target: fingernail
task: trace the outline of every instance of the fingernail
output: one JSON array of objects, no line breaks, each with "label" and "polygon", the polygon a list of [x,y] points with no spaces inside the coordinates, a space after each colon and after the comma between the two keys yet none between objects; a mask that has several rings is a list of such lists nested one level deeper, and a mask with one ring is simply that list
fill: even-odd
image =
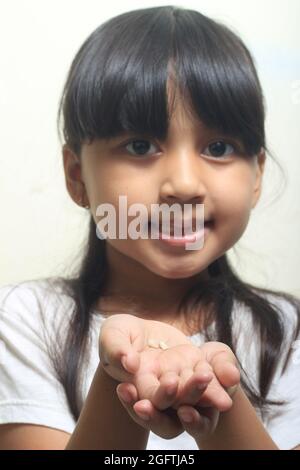
[{"label": "fingernail", "polygon": [[125,368],[123,369],[127,369],[126,361],[127,357],[127,355],[123,355],[121,358],[121,362],[123,367]]},{"label": "fingernail", "polygon": [[136,414],[142,419],[146,421],[148,421],[150,418],[150,416],[139,411],[138,413],[136,410]]},{"label": "fingernail", "polygon": [[167,388],[166,390],[166,394],[169,396],[170,396],[174,395],[177,391],[177,388],[173,386],[171,388]]},{"label": "fingernail", "polygon": [[214,376],[210,373],[206,373],[208,374],[203,374],[201,378],[204,384],[205,383],[207,386],[210,383],[213,377]]},{"label": "fingernail", "polygon": [[118,391],[118,394],[121,400],[128,404],[131,403],[132,399],[130,393],[126,391],[121,391],[123,392]]},{"label": "fingernail", "polygon": [[227,388],[227,392],[230,397],[232,397],[232,394],[233,396],[237,388],[237,385],[234,385],[234,386]]},{"label": "fingernail", "polygon": [[109,364],[108,358],[107,357],[105,353],[103,356],[102,362],[104,366],[108,366]]},{"label": "fingernail", "polygon": [[207,381],[206,383],[198,384],[197,387],[199,390],[203,390],[207,387],[208,383]]},{"label": "fingernail", "polygon": [[193,416],[192,418],[191,414],[184,412],[186,413],[180,413],[180,417],[182,420],[183,421],[187,423],[191,423],[193,420]]}]

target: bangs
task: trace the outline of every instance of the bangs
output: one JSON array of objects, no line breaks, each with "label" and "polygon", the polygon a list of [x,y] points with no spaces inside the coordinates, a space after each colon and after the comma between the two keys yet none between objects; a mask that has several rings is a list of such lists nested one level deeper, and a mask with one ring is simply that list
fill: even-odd
[{"label": "bangs", "polygon": [[[63,132],[65,140],[78,154],[83,141],[98,138],[111,138],[127,132],[148,135],[160,140],[166,140],[175,97],[178,93],[194,116],[210,128],[218,130],[241,141],[248,155],[254,155],[265,145],[263,96],[251,55],[239,38],[227,28],[195,11],[172,7],[160,7],[128,12],[109,20],[94,31],[81,47],[72,64],[61,100],[60,111],[63,110],[64,124]],[[170,78],[174,87],[169,88]]]}]

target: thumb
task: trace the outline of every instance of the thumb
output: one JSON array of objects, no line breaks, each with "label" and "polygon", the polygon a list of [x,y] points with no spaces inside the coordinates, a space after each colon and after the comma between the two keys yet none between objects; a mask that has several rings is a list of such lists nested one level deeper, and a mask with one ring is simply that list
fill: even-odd
[{"label": "thumb", "polygon": [[[133,374],[138,370],[140,362],[140,358],[138,353],[131,342],[131,335],[125,330],[123,331],[114,327],[105,327],[103,324],[99,339],[99,354],[100,360],[105,367],[120,373],[124,369],[129,373]],[[117,380],[120,379],[119,374]]]},{"label": "thumb", "polygon": [[125,370],[126,370],[130,373],[134,374],[138,369],[140,364],[140,357],[138,353],[133,350],[126,353],[121,356],[121,363]]}]

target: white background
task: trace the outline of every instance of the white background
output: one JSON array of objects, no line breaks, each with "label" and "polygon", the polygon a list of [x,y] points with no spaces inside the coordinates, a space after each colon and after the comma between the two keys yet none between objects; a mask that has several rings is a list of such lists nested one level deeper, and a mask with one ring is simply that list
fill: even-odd
[{"label": "white background", "polygon": [[73,261],[82,249],[82,242],[86,238],[88,214],[71,200],[65,188],[60,144],[56,129],[56,117],[59,99],[69,66],[76,52],[87,36],[99,25],[107,19],[129,10],[169,4],[195,9],[225,23],[241,36],[253,53],[267,102],[267,143],[285,170],[287,184],[283,189],[281,175],[270,159],[267,163],[262,198],[254,211],[246,232],[234,249],[229,252],[231,260],[242,278],[257,285],[288,291],[300,295],[299,263],[300,259],[300,225],[299,194],[300,172],[300,4],[299,0],[257,0],[247,1],[229,0],[189,1],[169,3],[157,1],[115,1],[105,2],[98,0],[1,0],[0,5],[0,121],[1,148],[0,157],[0,205],[1,213],[0,250],[0,284],[48,276],[68,273]]}]

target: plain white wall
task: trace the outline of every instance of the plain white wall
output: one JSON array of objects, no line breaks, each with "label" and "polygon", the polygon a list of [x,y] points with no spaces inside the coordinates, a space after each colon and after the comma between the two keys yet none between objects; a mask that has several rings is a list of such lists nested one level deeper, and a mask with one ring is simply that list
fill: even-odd
[{"label": "plain white wall", "polygon": [[300,258],[299,234],[300,222],[299,198],[300,148],[300,35],[299,31],[300,11],[300,0],[271,0],[244,2],[237,0],[218,0],[173,2],[149,1],[111,1],[107,4],[99,0],[43,0],[2,0],[0,4],[0,58],[1,62],[0,85],[1,150],[0,155],[0,206],[1,212],[0,253],[0,284],[65,273],[79,251],[86,236],[88,217],[85,210],[75,205],[65,189],[61,151],[56,129],[56,116],[59,98],[70,63],[82,42],[97,26],[110,17],[132,9],[171,4],[195,9],[224,22],[240,35],[253,53],[266,98],[267,108],[266,128],[268,144],[283,167],[287,176],[287,184],[284,192],[280,191],[281,175],[271,161],[267,162],[262,199],[253,213],[248,228],[234,250],[230,250],[230,257],[243,279],[259,285],[287,291],[300,295],[300,283],[298,269]]}]

